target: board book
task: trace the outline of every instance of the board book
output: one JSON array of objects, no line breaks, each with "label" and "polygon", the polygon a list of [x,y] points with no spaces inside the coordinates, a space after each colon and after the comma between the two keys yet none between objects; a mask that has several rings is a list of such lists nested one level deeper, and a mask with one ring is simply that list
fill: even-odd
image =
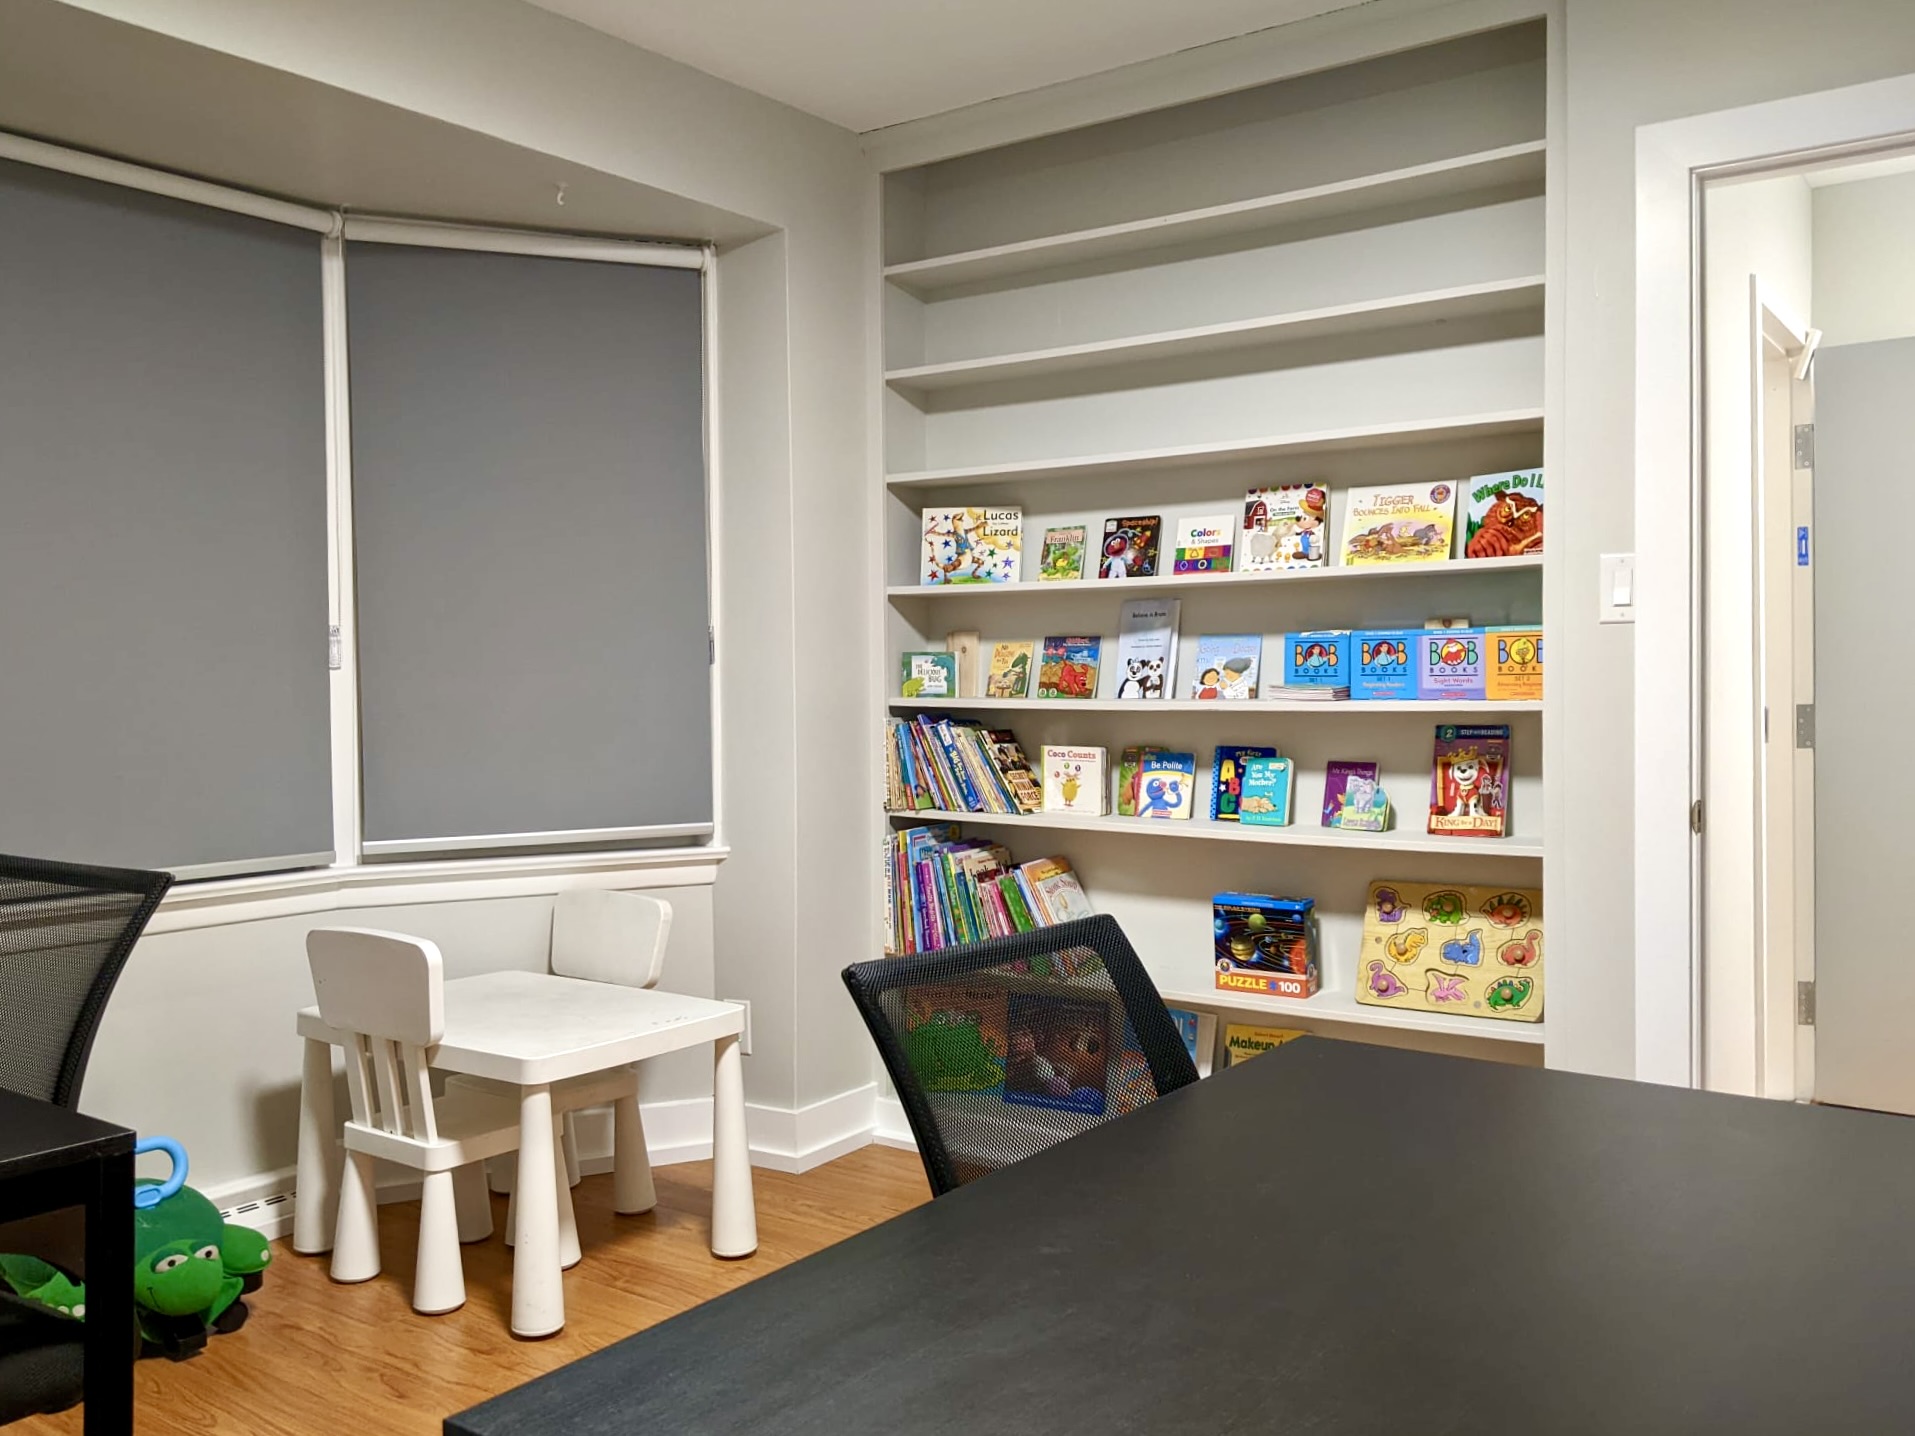
[{"label": "board book", "polygon": [[1106,813],[1107,783],[1105,768],[1105,748],[1047,744],[1043,749],[1043,810],[1047,812],[1066,812],[1100,817]]},{"label": "board book", "polygon": [[1245,497],[1239,542],[1238,571],[1249,573],[1269,573],[1284,569],[1322,566],[1326,556],[1328,494],[1323,488],[1313,484],[1250,488]]},{"label": "board book", "polygon": [[1206,635],[1199,637],[1192,681],[1192,699],[1208,701],[1245,701],[1256,696],[1262,645],[1260,634]]},{"label": "board book", "polygon": [[1155,576],[1158,571],[1161,516],[1112,517],[1105,522],[1100,556],[1099,577],[1103,579],[1118,579]]},{"label": "board book", "polygon": [[1148,745],[1126,747],[1121,753],[1116,775],[1114,810],[1118,816],[1136,816],[1138,792],[1142,763],[1145,756],[1163,751],[1160,747]]},{"label": "board book", "polygon": [[1172,571],[1177,574],[1189,575],[1231,572],[1237,523],[1234,515],[1226,513],[1187,518],[1178,521],[1173,557]]},{"label": "board book", "polygon": [[1092,699],[1096,696],[1101,647],[1101,638],[1060,636],[1044,638],[1040,657],[1036,697],[1048,699]]},{"label": "board book", "polygon": [[1462,836],[1505,837],[1508,814],[1510,728],[1506,725],[1439,725],[1436,729],[1428,826],[1429,834]]},{"label": "board book", "polygon": [[1032,672],[1037,645],[1030,641],[1007,641],[993,644],[984,697],[996,699],[1022,699],[1030,696]]},{"label": "board book", "polygon": [[958,696],[956,655],[944,652],[913,652],[902,655],[902,665],[900,695],[907,698],[953,698]]},{"label": "board book", "polygon": [[1140,764],[1137,816],[1146,819],[1188,819],[1192,813],[1195,778],[1195,754],[1157,751],[1146,754]]},{"label": "board book", "polygon": [[1368,1005],[1401,1007],[1510,1021],[1537,1022],[1544,1016],[1544,929],[1541,891],[1530,889],[1383,881],[1372,883],[1367,896],[1358,969],[1357,1001]]},{"label": "board book", "polygon": [[1242,892],[1225,892],[1213,897],[1214,951],[1217,989],[1304,999],[1315,995],[1320,985],[1317,924],[1313,899],[1276,897]]},{"label": "board book", "polygon": [[1180,599],[1153,597],[1128,600],[1121,605],[1115,667],[1117,700],[1159,700],[1167,698],[1175,678]]},{"label": "board book", "polygon": [[921,583],[927,585],[1013,582],[1019,578],[1022,542],[1022,509],[1015,507],[923,509]]},{"label": "board book", "polygon": [[1230,1067],[1272,1050],[1292,1040],[1311,1035],[1304,1030],[1245,1024],[1228,1024],[1224,1031],[1224,1048],[1225,1066]]},{"label": "board book", "polygon": [[1469,479],[1465,490],[1463,552],[1468,559],[1490,559],[1543,553],[1544,474],[1540,468],[1479,476]]},{"label": "board book", "polygon": [[1240,822],[1254,826],[1285,826],[1290,825],[1294,793],[1294,761],[1286,757],[1273,756],[1247,759],[1243,766],[1242,792],[1239,800]]},{"label": "board book", "polygon": [[1378,791],[1379,764],[1368,761],[1332,760],[1326,767],[1324,796],[1320,825],[1324,827],[1340,827],[1347,808],[1368,812]]},{"label": "board book", "polygon": [[1038,581],[1072,581],[1083,579],[1086,538],[1086,529],[1081,525],[1046,529],[1041,544]]},{"label": "board book", "polygon": [[1278,751],[1272,747],[1218,744],[1213,755],[1210,813],[1211,820],[1236,822],[1240,819],[1245,765],[1249,759],[1276,757]]},{"label": "board book", "polygon": [[1347,494],[1341,561],[1344,566],[1376,566],[1447,561],[1452,553],[1457,491],[1450,482],[1429,483],[1353,488]]}]

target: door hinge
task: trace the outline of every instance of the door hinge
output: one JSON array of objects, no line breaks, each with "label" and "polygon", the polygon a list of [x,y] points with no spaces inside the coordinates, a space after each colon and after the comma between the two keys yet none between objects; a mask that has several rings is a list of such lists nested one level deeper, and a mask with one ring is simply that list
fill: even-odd
[{"label": "door hinge", "polygon": [[1810,423],[1794,425],[1793,435],[1793,467],[1799,470],[1814,469],[1814,443],[1815,425]]},{"label": "door hinge", "polygon": [[1701,799],[1692,802],[1690,813],[1690,824],[1692,833],[1701,834],[1703,830],[1703,805]]},{"label": "door hinge", "polygon": [[343,669],[343,654],[342,633],[339,625],[331,625],[328,632],[327,663],[329,670],[336,671]]},{"label": "door hinge", "polygon": [[708,666],[715,666],[715,628],[708,625]]},{"label": "door hinge", "polygon": [[1812,980],[1799,980],[1796,985],[1796,1025],[1814,1027],[1816,1022],[1816,983]]},{"label": "door hinge", "polygon": [[1815,707],[1813,703],[1795,705],[1795,748],[1812,750],[1815,746]]}]

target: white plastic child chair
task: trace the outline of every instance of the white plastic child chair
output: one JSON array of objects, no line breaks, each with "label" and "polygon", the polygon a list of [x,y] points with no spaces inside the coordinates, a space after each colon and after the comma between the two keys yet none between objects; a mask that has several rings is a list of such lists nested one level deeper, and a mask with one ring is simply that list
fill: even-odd
[{"label": "white plastic child chair", "polygon": [[[345,1152],[331,1273],[336,1282],[361,1282],[381,1271],[374,1177],[374,1159],[391,1161],[423,1174],[413,1307],[424,1315],[453,1311],[466,1300],[459,1243],[489,1237],[492,1226],[483,1162],[518,1148],[518,1104],[481,1091],[464,1091],[434,1099],[427,1076],[428,1052],[444,1035],[442,957],[434,943],[398,934],[364,929],[315,929],[307,937],[308,960],[323,1021],[343,1035],[352,1116],[343,1129]],[[560,1187],[560,1232],[569,1227],[569,1193]]]},{"label": "white plastic child chair", "polygon": [[[601,890],[571,890],[555,897],[548,962],[554,975],[644,989],[654,988],[661,975],[672,923],[671,904],[642,893]],[[575,1114],[610,1104],[614,1115],[614,1210],[629,1215],[649,1212],[657,1203],[639,1104],[639,1069],[629,1064],[555,1084],[552,1090],[553,1113],[560,1123],[567,1187],[579,1182]],[[456,1088],[502,1096],[517,1095],[509,1085],[459,1074],[447,1080],[448,1093]],[[492,1162],[494,1188],[510,1193],[514,1185],[515,1154]],[[505,1239],[509,1246],[515,1239],[516,1202],[508,1205]]]}]

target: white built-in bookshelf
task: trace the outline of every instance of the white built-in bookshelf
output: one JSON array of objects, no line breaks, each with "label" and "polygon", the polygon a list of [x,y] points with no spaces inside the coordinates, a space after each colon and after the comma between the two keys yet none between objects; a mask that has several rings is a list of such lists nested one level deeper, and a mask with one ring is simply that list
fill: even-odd
[{"label": "white built-in bookshelf", "polygon": [[[1191,663],[1201,634],[1262,632],[1269,679],[1281,633],[1320,628],[1417,627],[1437,615],[1491,624],[1542,622],[1545,556],[1406,567],[1036,583],[1037,543],[1046,527],[1084,524],[1094,543],[1108,516],[1160,513],[1167,539],[1179,518],[1239,510],[1250,486],[1311,482],[1329,489],[1333,555],[1350,486],[1469,476],[1543,464],[1546,85],[1544,27],[1536,21],[887,174],[883,179],[882,574],[877,582],[886,715],[952,711],[1012,729],[1035,763],[1044,745],[1161,745],[1198,754],[1197,816],[1186,823],[1072,815],[879,814],[872,837],[912,822],[948,820],[1007,845],[1017,859],[1068,856],[1095,907],[1118,918],[1168,1000],[1223,1016],[1514,1061],[1540,1062],[1548,1027],[1361,1006],[1354,999],[1363,899],[1372,880],[1542,887],[1545,783],[1541,702],[1188,702]],[[899,699],[898,654],[941,647],[951,631],[979,633],[986,667],[993,642],[1098,633],[1106,646],[1098,696],[1089,700]],[[1317,898],[1325,991],[1307,1002],[1216,992],[1210,943],[1211,895],[1230,889]],[[1429,837],[1422,828],[1435,724],[1507,722],[1513,745],[1509,835],[1501,839]],[[1023,581],[1000,585],[920,586],[921,509],[964,504],[1021,506],[1025,549]],[[1263,829],[1207,820],[1210,756],[1217,743],[1270,743],[1297,761],[1296,825]],[[1122,600],[1155,591],[1181,600],[1180,667],[1170,702],[1116,701],[1112,658]],[[1374,759],[1399,810],[1394,830],[1369,835],[1317,827],[1325,767],[1333,759]]]}]

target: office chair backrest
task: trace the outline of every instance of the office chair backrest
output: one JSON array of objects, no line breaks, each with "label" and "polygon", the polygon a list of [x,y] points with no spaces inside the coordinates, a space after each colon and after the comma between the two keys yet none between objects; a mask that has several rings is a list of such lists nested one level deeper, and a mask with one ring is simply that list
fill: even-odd
[{"label": "office chair backrest", "polygon": [[76,1106],[90,1051],[108,999],[134,945],[173,880],[169,873],[102,868],[0,855],[0,1087],[71,1108]]},{"label": "office chair backrest", "polygon": [[375,929],[312,929],[307,938],[308,961],[323,1022],[345,1036],[347,1082],[355,1124],[426,1142],[437,1141],[435,1114],[427,1071],[427,1050],[442,1039],[444,1028],[443,963],[439,949],[429,941]]},{"label": "office chair backrest", "polygon": [[940,1195],[1198,1080],[1194,1064],[1154,985],[1114,919],[1103,914],[1016,936],[845,968],[844,980],[877,1044],[910,1123],[935,1196]]},{"label": "office chair backrest", "polygon": [[574,890],[559,892],[554,901],[549,964],[554,975],[649,989],[659,981],[672,923],[672,907],[666,902],[643,893],[607,890]]}]

